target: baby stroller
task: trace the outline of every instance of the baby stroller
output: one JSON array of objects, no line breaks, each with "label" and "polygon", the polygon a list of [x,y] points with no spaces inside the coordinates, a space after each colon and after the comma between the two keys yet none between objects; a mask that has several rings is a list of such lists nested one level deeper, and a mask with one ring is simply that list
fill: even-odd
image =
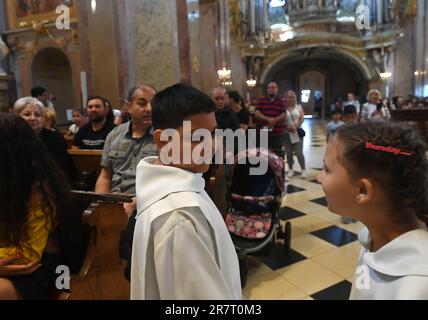
[{"label": "baby stroller", "polygon": [[[235,156],[233,165],[229,168],[227,177],[228,185],[227,197],[228,203],[228,212],[226,216],[226,224],[230,233],[239,257],[242,286],[245,286],[248,272],[246,260],[247,254],[256,253],[263,250],[269,252],[275,242],[276,238],[284,239],[284,254],[288,254],[290,248],[291,234],[291,223],[287,222],[284,230],[279,229],[279,212],[285,192],[285,174],[284,161],[273,152],[261,149],[243,150]],[[267,173],[260,175],[250,175],[250,169],[257,166],[251,164],[250,159],[256,157],[267,164]]]}]

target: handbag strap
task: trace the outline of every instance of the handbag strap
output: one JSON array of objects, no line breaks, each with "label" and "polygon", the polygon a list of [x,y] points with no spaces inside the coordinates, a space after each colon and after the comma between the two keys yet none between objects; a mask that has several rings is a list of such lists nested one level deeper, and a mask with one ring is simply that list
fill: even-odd
[{"label": "handbag strap", "polygon": [[[296,124],[296,120],[295,122],[293,115],[291,114],[293,113],[288,110],[287,111],[287,112],[288,113],[289,113],[293,123],[294,123],[295,126]],[[294,107],[297,108],[297,105]]]}]

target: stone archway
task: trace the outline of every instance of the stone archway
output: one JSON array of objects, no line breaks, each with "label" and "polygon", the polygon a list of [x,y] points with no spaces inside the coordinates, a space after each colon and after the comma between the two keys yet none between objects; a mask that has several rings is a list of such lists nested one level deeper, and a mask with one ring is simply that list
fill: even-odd
[{"label": "stone archway", "polygon": [[37,53],[32,62],[31,68],[32,80],[32,86],[41,86],[47,89],[49,93],[53,94],[57,98],[54,102],[55,109],[57,113],[57,123],[62,124],[67,122],[67,111],[77,106],[75,101],[71,65],[68,58],[60,49],[48,47],[41,50]]},{"label": "stone archway", "polygon": [[315,115],[317,112],[317,103],[316,99],[319,97],[321,104],[322,104],[320,112],[324,114],[323,110],[325,110],[325,101],[327,86],[327,76],[323,70],[311,69],[304,69],[298,77],[298,90],[301,94],[300,95],[300,102],[304,110],[306,115]]},{"label": "stone archway", "polygon": [[[352,92],[361,98],[364,99],[369,87],[370,81],[376,78],[376,74],[373,71],[363,60],[340,49],[332,48],[309,48],[296,50],[288,50],[284,54],[280,55],[267,66],[262,75],[260,81],[265,84],[274,81],[278,83],[281,96],[288,90],[294,90],[300,99],[302,91],[310,88],[301,88],[305,74],[310,74],[315,72],[321,74],[324,82],[320,84],[316,91],[321,91],[323,94],[323,110],[322,115],[328,115],[331,104],[335,103],[337,98],[341,97],[345,99],[348,92]],[[314,102],[315,85],[306,79],[306,83],[312,88],[311,93],[310,100]],[[315,113],[313,105],[306,104],[306,113],[311,114]]]}]

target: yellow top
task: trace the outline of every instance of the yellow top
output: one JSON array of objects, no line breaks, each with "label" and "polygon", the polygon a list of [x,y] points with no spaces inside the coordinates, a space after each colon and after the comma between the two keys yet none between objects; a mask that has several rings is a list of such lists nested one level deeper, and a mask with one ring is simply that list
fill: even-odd
[{"label": "yellow top", "polygon": [[40,260],[47,243],[50,234],[54,229],[54,223],[51,221],[47,221],[47,219],[51,220],[46,212],[46,208],[42,207],[39,202],[30,206],[26,224],[28,236],[28,240],[22,240],[21,244],[18,246],[0,247],[0,259],[5,259],[17,256],[22,258],[12,263],[18,265],[23,265]]}]

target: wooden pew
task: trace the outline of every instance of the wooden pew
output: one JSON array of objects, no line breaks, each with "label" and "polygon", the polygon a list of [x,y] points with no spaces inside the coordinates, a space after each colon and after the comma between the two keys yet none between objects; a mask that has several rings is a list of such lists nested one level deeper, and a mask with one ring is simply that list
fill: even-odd
[{"label": "wooden pew", "polygon": [[81,216],[81,229],[75,233],[79,235],[83,233],[83,237],[87,245],[84,253],[78,251],[77,255],[72,255],[75,260],[71,263],[79,270],[71,278],[69,291],[62,292],[59,297],[60,300],[130,300],[130,285],[123,274],[128,262],[119,259],[119,242],[122,231],[126,229],[128,218],[123,208],[123,202],[132,202],[132,196],[124,195],[102,194],[73,191],[73,213]]},{"label": "wooden pew", "polygon": [[69,149],[68,152],[72,158],[79,172],[85,171],[90,172],[95,172],[98,176],[102,168],[100,164],[102,155],[102,150],[87,150],[73,149]]},{"label": "wooden pew", "polygon": [[91,150],[69,149],[68,151],[79,173],[80,178],[77,184],[76,188],[80,190],[93,191],[95,187],[96,180],[101,172],[101,166],[102,150]]},{"label": "wooden pew", "polygon": [[67,149],[70,150],[71,150],[74,144],[74,137],[68,137],[64,136],[64,138],[67,144]]},{"label": "wooden pew", "polygon": [[224,165],[211,165],[210,176],[206,181],[206,185],[205,189],[219,210],[223,217],[226,217],[228,208],[226,199],[226,195],[227,189],[224,169]]},{"label": "wooden pew", "polygon": [[392,120],[395,121],[413,122],[413,123],[419,131],[423,138],[428,142],[428,127],[427,129],[428,121],[428,109],[411,109],[407,110],[395,110],[391,111]]}]

